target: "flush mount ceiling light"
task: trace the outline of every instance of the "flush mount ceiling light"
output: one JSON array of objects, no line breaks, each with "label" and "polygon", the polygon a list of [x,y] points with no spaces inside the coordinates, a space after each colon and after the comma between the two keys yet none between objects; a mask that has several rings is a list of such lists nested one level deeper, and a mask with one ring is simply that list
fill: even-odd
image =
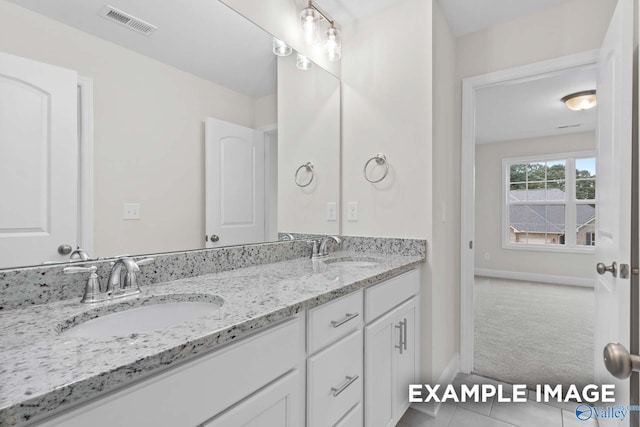
[{"label": "flush mount ceiling light", "polygon": [[278,56],[289,56],[292,52],[292,48],[282,41],[274,37],[273,40],[273,53]]},{"label": "flush mount ceiling light", "polygon": [[588,110],[596,106],[597,104],[596,90],[588,90],[584,91],[573,93],[566,96],[561,99],[569,109],[576,111]]},{"label": "flush mount ceiling light", "polygon": [[307,57],[303,55],[298,53],[297,55],[297,59],[296,66],[297,68],[304,71],[308,70],[312,68],[313,64]]},{"label": "flush mount ceiling light", "polygon": [[340,31],[336,28],[335,21],[315,5],[309,0],[307,7],[301,11],[300,16],[301,26],[305,42],[309,45],[315,44],[318,39],[318,24],[324,19],[329,25],[323,41],[325,51],[330,61],[338,61],[341,57],[341,44]]}]

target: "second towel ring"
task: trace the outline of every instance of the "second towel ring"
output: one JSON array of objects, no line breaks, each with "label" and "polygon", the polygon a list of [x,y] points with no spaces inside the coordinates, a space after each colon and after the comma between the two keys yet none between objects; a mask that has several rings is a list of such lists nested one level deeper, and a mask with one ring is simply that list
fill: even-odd
[{"label": "second towel ring", "polygon": [[[371,183],[376,183],[380,182],[386,178],[389,172],[389,165],[385,155],[380,152],[373,157],[368,160],[365,164],[363,169],[363,173],[366,180]],[[369,178],[367,174],[367,168],[372,161],[375,160],[376,164],[380,166],[385,166],[385,170],[383,175],[379,179],[375,180]]]},{"label": "second towel ring", "polygon": [[[315,176],[314,167],[312,163],[310,162],[306,162],[308,163],[302,165],[297,169],[295,173],[294,180],[297,186],[301,187],[301,188],[309,186],[312,182]],[[309,181],[303,184],[300,184],[298,180],[298,176],[299,172],[303,169],[305,169],[310,175]]]}]

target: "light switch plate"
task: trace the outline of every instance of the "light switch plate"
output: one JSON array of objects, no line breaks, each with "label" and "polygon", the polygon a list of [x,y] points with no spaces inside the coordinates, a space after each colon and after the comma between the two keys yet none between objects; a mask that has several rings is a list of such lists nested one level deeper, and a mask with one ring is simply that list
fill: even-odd
[{"label": "light switch plate", "polygon": [[327,220],[330,221],[336,221],[337,219],[337,203],[335,202],[328,202],[327,205]]},{"label": "light switch plate", "polygon": [[123,220],[137,220],[141,219],[141,208],[140,203],[123,203]]},{"label": "light switch plate", "polygon": [[347,207],[347,220],[350,221],[358,221],[358,202],[348,202]]}]

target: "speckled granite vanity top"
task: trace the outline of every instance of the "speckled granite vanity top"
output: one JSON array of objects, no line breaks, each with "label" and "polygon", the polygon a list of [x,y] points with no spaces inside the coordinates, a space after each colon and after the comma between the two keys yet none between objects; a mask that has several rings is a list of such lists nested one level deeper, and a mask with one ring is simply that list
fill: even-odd
[{"label": "speckled granite vanity top", "polygon": [[[120,386],[149,373],[171,365],[193,355],[239,339],[257,329],[367,286],[409,270],[425,260],[423,256],[366,254],[382,261],[373,267],[335,266],[304,258],[244,268],[152,285],[142,284],[142,294],[132,298],[160,302],[166,297],[174,301],[196,294],[198,300],[224,301],[220,308],[203,317],[164,329],[130,336],[110,338],[75,338],[59,334],[75,319],[85,316],[85,312],[109,311],[116,304],[136,304],[126,300],[89,305],[79,303],[79,299],[59,301],[0,312],[0,426],[13,425]],[[362,257],[364,253],[352,254],[341,252],[332,256],[352,255]]]}]

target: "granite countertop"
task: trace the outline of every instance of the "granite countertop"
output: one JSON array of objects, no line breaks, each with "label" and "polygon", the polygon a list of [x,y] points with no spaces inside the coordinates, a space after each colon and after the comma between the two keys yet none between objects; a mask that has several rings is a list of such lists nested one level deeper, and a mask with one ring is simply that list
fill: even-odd
[{"label": "granite countertop", "polygon": [[[380,260],[380,264],[370,267],[342,267],[302,258],[150,285],[141,284],[142,294],[121,300],[90,305],[79,303],[78,299],[60,301],[2,312],[0,318],[0,426],[14,425],[51,411],[70,406],[74,403],[113,389],[192,356],[238,339],[258,329],[367,286],[409,270],[425,260],[422,256],[336,252],[330,258],[346,256],[362,257],[367,256]],[[144,300],[189,300],[193,293],[211,301],[221,298],[224,302],[220,309],[198,319],[160,330],[123,337],[97,338],[77,338],[59,334],[72,320],[82,318],[88,311],[111,311],[114,305],[123,303],[135,305]]]}]

